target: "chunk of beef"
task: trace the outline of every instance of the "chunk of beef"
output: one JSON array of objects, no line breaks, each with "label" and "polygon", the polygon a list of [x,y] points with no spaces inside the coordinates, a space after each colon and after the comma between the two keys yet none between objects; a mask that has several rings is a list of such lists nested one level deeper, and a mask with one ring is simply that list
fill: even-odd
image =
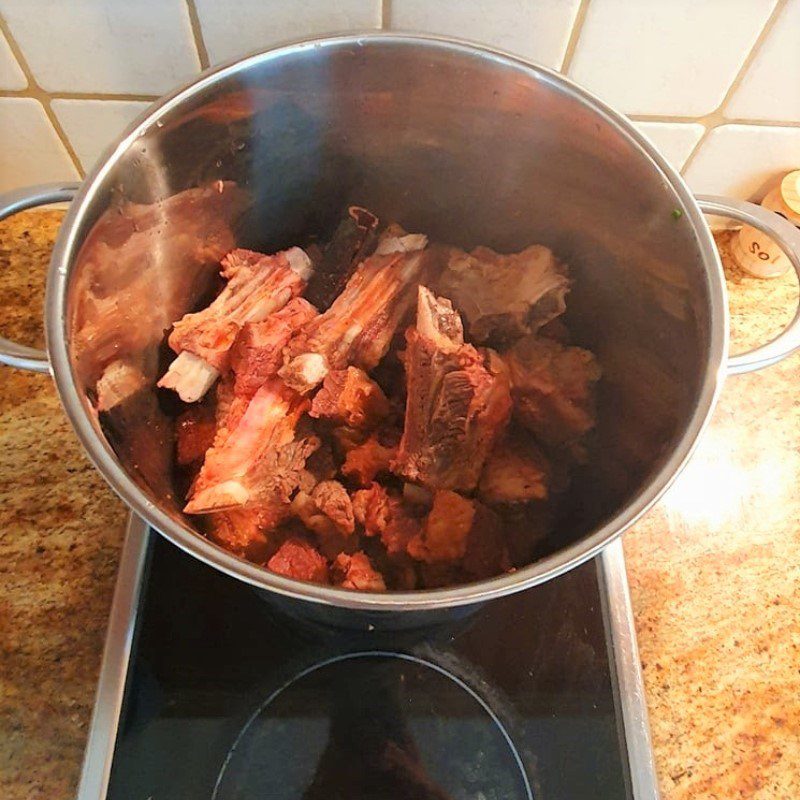
[{"label": "chunk of beef", "polygon": [[478,580],[489,578],[508,571],[512,568],[503,521],[495,512],[476,501],[473,522],[468,535],[465,551],[461,566],[467,579]]},{"label": "chunk of beef", "polygon": [[340,370],[352,365],[368,371],[377,365],[386,352],[396,328],[413,305],[417,283],[425,272],[427,262],[422,248],[416,250],[373,255],[360,264],[342,292],[328,310],[306,324],[287,346],[287,362],[279,373],[291,387],[302,393],[308,393],[321,382],[330,370]]},{"label": "chunk of beef", "polygon": [[316,309],[301,297],[295,297],[283,308],[271,314],[263,322],[246,322],[239,332],[230,352],[230,365],[235,375],[235,393],[240,396],[252,397],[268,378],[276,374],[283,363],[283,350],[295,331],[317,314]]},{"label": "chunk of beef", "polygon": [[488,458],[481,474],[478,493],[482,500],[488,503],[506,503],[527,502],[533,500],[546,500],[549,494],[552,474],[550,461],[531,439],[530,435],[521,438],[513,435],[507,437],[497,445]]},{"label": "chunk of beef", "polygon": [[419,288],[416,327],[407,332],[408,347],[405,356],[408,390],[404,429],[394,471],[407,479],[434,488],[470,491],[475,488],[485,459],[507,423],[511,408],[509,382],[503,362],[491,351],[480,352],[464,342],[460,317],[448,300],[436,297],[424,287]]},{"label": "chunk of beef", "polygon": [[549,249],[540,245],[533,245],[518,253],[502,255],[486,247],[477,247],[470,254],[456,250],[452,251],[439,286],[440,291],[451,299],[466,318],[470,337],[477,342],[506,342],[535,331],[565,311],[565,296],[569,287],[566,267],[557,260]]},{"label": "chunk of beef", "polygon": [[263,502],[265,496],[278,493],[275,488],[284,480],[298,480],[306,457],[320,443],[312,439],[295,442],[295,426],[308,407],[308,401],[289,389],[278,378],[271,378],[255,394],[235,427],[227,435],[219,446],[215,445],[207,453],[202,469],[194,486],[191,499],[185,509],[186,513],[201,513],[244,506],[257,501]]},{"label": "chunk of beef", "polygon": [[168,340],[171,348],[179,354],[160,381],[159,386],[175,390],[185,402],[195,402],[203,396],[228,365],[229,352],[243,324],[263,320],[284,306],[291,298],[300,294],[310,273],[310,260],[300,248],[292,248],[271,256],[240,249],[232,251],[222,261],[222,276],[228,280],[225,288],[207,308],[186,315],[175,323]]},{"label": "chunk of beef", "polygon": [[375,243],[378,218],[365,209],[357,206],[351,206],[326,246],[309,282],[306,292],[307,299],[321,310],[325,311],[342,291],[353,272],[361,262]]},{"label": "chunk of beef", "polygon": [[319,551],[306,541],[295,538],[290,538],[284,542],[267,563],[267,568],[274,572],[294,579],[325,584],[329,583],[328,566],[327,561]]},{"label": "chunk of beef", "polygon": [[176,460],[179,465],[186,466],[203,459],[208,449],[212,447],[216,434],[216,422],[213,408],[207,404],[198,404],[185,411],[176,420]]},{"label": "chunk of beef", "polygon": [[386,591],[386,585],[383,577],[364,553],[359,551],[351,555],[344,553],[339,554],[333,562],[331,570],[333,584],[345,588],[363,591]]},{"label": "chunk of beef", "polygon": [[299,491],[292,502],[292,508],[305,525],[320,536],[330,536],[337,533],[347,536],[353,534],[355,527],[353,508],[350,496],[342,484],[334,480],[326,480],[317,484],[310,493]]},{"label": "chunk of beef", "polygon": [[593,353],[578,347],[565,346],[553,340],[528,335],[517,342],[505,356],[511,375],[515,417],[544,443],[553,446],[562,446],[574,443],[595,426],[594,387],[602,374]]},{"label": "chunk of beef", "polygon": [[208,538],[236,555],[256,562],[263,561],[268,551],[268,538],[265,532],[276,525],[277,519],[262,510],[253,508],[244,510],[233,510],[210,515],[208,519]]},{"label": "chunk of beef", "polygon": [[368,537],[379,537],[389,555],[402,554],[406,552],[409,543],[419,532],[420,523],[418,519],[412,515],[399,496],[390,492],[380,484],[374,482],[369,488],[356,491],[352,496],[352,502],[355,519],[363,528],[364,534]]},{"label": "chunk of beef", "polygon": [[464,557],[467,550],[467,542],[475,515],[475,503],[450,490],[438,490],[435,494],[431,510],[420,533],[410,540],[407,548],[410,555],[415,559],[429,563],[456,561]]},{"label": "chunk of beef", "polygon": [[365,442],[349,449],[341,469],[342,474],[361,487],[367,487],[374,481],[379,474],[389,472],[391,465],[398,453],[398,444],[382,444],[378,435],[372,435]]},{"label": "chunk of beef", "polygon": [[368,430],[373,428],[390,413],[389,402],[380,387],[361,369],[350,366],[343,370],[333,370],[326,375],[321,388],[314,397],[309,416],[329,420],[334,424],[361,430]]}]

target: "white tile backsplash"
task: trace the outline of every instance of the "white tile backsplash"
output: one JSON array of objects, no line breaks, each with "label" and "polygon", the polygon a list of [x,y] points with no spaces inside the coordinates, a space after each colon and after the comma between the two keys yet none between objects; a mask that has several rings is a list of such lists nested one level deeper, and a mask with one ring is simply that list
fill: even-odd
[{"label": "white tile backsplash", "polygon": [[772,184],[785,173],[800,168],[800,127],[788,127],[729,124],[715,128],[704,141],[686,169],[685,176],[691,188],[698,193],[722,194],[737,197],[761,199]]},{"label": "white tile backsplash", "polygon": [[624,113],[687,116],[699,116],[713,112],[722,101],[774,7],[776,0],[593,0],[589,5],[570,71],[573,78]]},{"label": "white tile backsplash", "polygon": [[149,107],[150,103],[138,101],[63,99],[53,100],[52,107],[58,120],[68,137],[85,171],[89,171],[108,145],[118,137],[131,121]]},{"label": "white tile backsplash", "polygon": [[27,88],[27,81],[18,62],[14,56],[4,35],[0,32],[0,89],[7,90],[20,90]]},{"label": "white tile backsplash", "polygon": [[724,111],[726,117],[800,122],[800,0],[789,0],[744,76],[741,84],[730,99]]},{"label": "white tile backsplash", "polygon": [[408,0],[390,0],[390,28],[442,34],[478,41],[528,58],[554,68],[561,67],[580,0],[548,0],[542,3],[529,0]]},{"label": "white tile backsplash", "polygon": [[689,123],[638,121],[634,123],[639,130],[653,142],[660,152],[671,164],[675,169],[680,170],[706,130],[703,124]]},{"label": "white tile backsplash", "polygon": [[0,191],[6,191],[29,184],[78,179],[78,174],[66,149],[59,139],[42,106],[38,101],[30,98],[2,97],[0,101]]},{"label": "white tile backsplash", "polygon": [[375,29],[381,26],[381,0],[304,0],[300,3],[280,0],[195,0],[206,46],[212,63],[217,63],[289,40],[313,35],[357,29]]},{"label": "white tile backsplash", "polygon": [[160,94],[191,77],[199,68],[198,55],[193,41],[187,8],[184,0],[77,0],[0,0],[0,11],[8,23],[11,33],[19,44],[37,82],[47,91]]},{"label": "white tile backsplash", "polygon": [[[0,32],[0,97],[8,123],[0,138],[11,142],[2,156],[4,186],[19,185],[57,175],[59,179],[75,174],[68,148],[87,170],[130,121],[147,106],[136,95],[159,95],[198,73],[202,51],[214,64],[291,39],[361,29],[415,30],[474,40],[558,69],[567,61],[570,76],[623,112],[645,119],[634,122],[676,168],[688,174],[695,188],[757,198],[772,175],[800,164],[800,0],[0,0],[0,13],[15,51]],[[49,105],[59,122],[54,130],[44,110]],[[723,124],[725,119],[759,124]],[[189,8],[197,9],[193,26]]]}]

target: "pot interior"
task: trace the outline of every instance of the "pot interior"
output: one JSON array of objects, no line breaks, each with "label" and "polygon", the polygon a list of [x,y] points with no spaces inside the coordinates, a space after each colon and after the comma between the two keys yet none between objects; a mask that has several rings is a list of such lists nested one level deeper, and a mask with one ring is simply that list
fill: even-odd
[{"label": "pot interior", "polygon": [[[347,204],[360,204],[412,231],[467,249],[482,243],[504,253],[542,242],[570,265],[574,280],[566,317],[576,343],[595,351],[603,370],[593,456],[575,480],[556,532],[540,554],[542,559],[583,538],[640,494],[683,438],[698,405],[711,351],[712,292],[697,230],[676,189],[636,139],[590,99],[546,71],[457,44],[399,36],[334,39],[260,55],[218,72],[156,109],[95,174],[77,222],[74,252],[69,253],[64,329],[75,380],[91,425],[151,500],[184,529],[195,523],[182,515],[173,482],[173,406],[153,386],[168,360],[164,331],[185,312],[196,308],[212,286],[221,256],[235,245],[269,252],[330,234]],[[105,367],[119,357],[137,362],[148,379],[134,406],[98,418],[91,410],[95,383]]]}]

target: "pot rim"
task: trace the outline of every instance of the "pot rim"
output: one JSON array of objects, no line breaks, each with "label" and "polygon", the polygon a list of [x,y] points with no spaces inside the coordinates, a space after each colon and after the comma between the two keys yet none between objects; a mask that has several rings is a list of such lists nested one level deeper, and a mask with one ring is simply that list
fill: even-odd
[{"label": "pot rim", "polygon": [[[463,39],[427,34],[372,31],[299,39],[215,66],[162,98],[131,123],[116,144],[109,147],[85,179],[62,224],[50,261],[45,304],[45,330],[51,368],[63,408],[88,455],[113,490],[139,515],[181,549],[222,572],[257,587],[300,600],[358,610],[383,612],[439,609],[483,602],[543,583],[591,559],[639,519],[666,491],[689,460],[711,415],[723,382],[728,351],[728,311],[722,266],[708,226],[692,193],[678,174],[629,120],[562,74],[509,53]],[[686,221],[693,227],[706,276],[710,300],[710,334],[708,362],[689,422],[666,461],[630,501],[583,539],[517,571],[478,582],[440,589],[377,593],[364,593],[286,578],[237,557],[168,515],[151,501],[124,470],[109,444],[95,432],[86,398],[79,389],[69,355],[67,339],[66,291],[74,259],[82,244],[77,235],[103,179],[134,141],[167,113],[198,92],[250,66],[302,50],[382,41],[401,44],[421,44],[497,61],[554,84],[575,99],[590,107],[620,134],[637,144],[677,195]]]}]

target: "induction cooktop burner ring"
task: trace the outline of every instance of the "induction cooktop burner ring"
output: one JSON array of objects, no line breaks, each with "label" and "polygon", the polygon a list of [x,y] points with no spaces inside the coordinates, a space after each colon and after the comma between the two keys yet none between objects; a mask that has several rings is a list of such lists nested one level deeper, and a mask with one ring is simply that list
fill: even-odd
[{"label": "induction cooktop burner ring", "polygon": [[218,774],[210,800],[222,800],[220,791],[233,759],[255,723],[278,698],[302,680],[324,669],[347,661],[369,659],[398,660],[428,669],[451,682],[475,702],[490,719],[505,745],[518,774],[518,778],[526,800],[535,800],[529,777],[522,757],[506,725],[483,697],[459,676],[454,674],[435,662],[404,652],[384,650],[367,650],[340,654],[314,663],[301,670],[271,692],[263,702],[253,711],[236,737],[226,755]]}]

